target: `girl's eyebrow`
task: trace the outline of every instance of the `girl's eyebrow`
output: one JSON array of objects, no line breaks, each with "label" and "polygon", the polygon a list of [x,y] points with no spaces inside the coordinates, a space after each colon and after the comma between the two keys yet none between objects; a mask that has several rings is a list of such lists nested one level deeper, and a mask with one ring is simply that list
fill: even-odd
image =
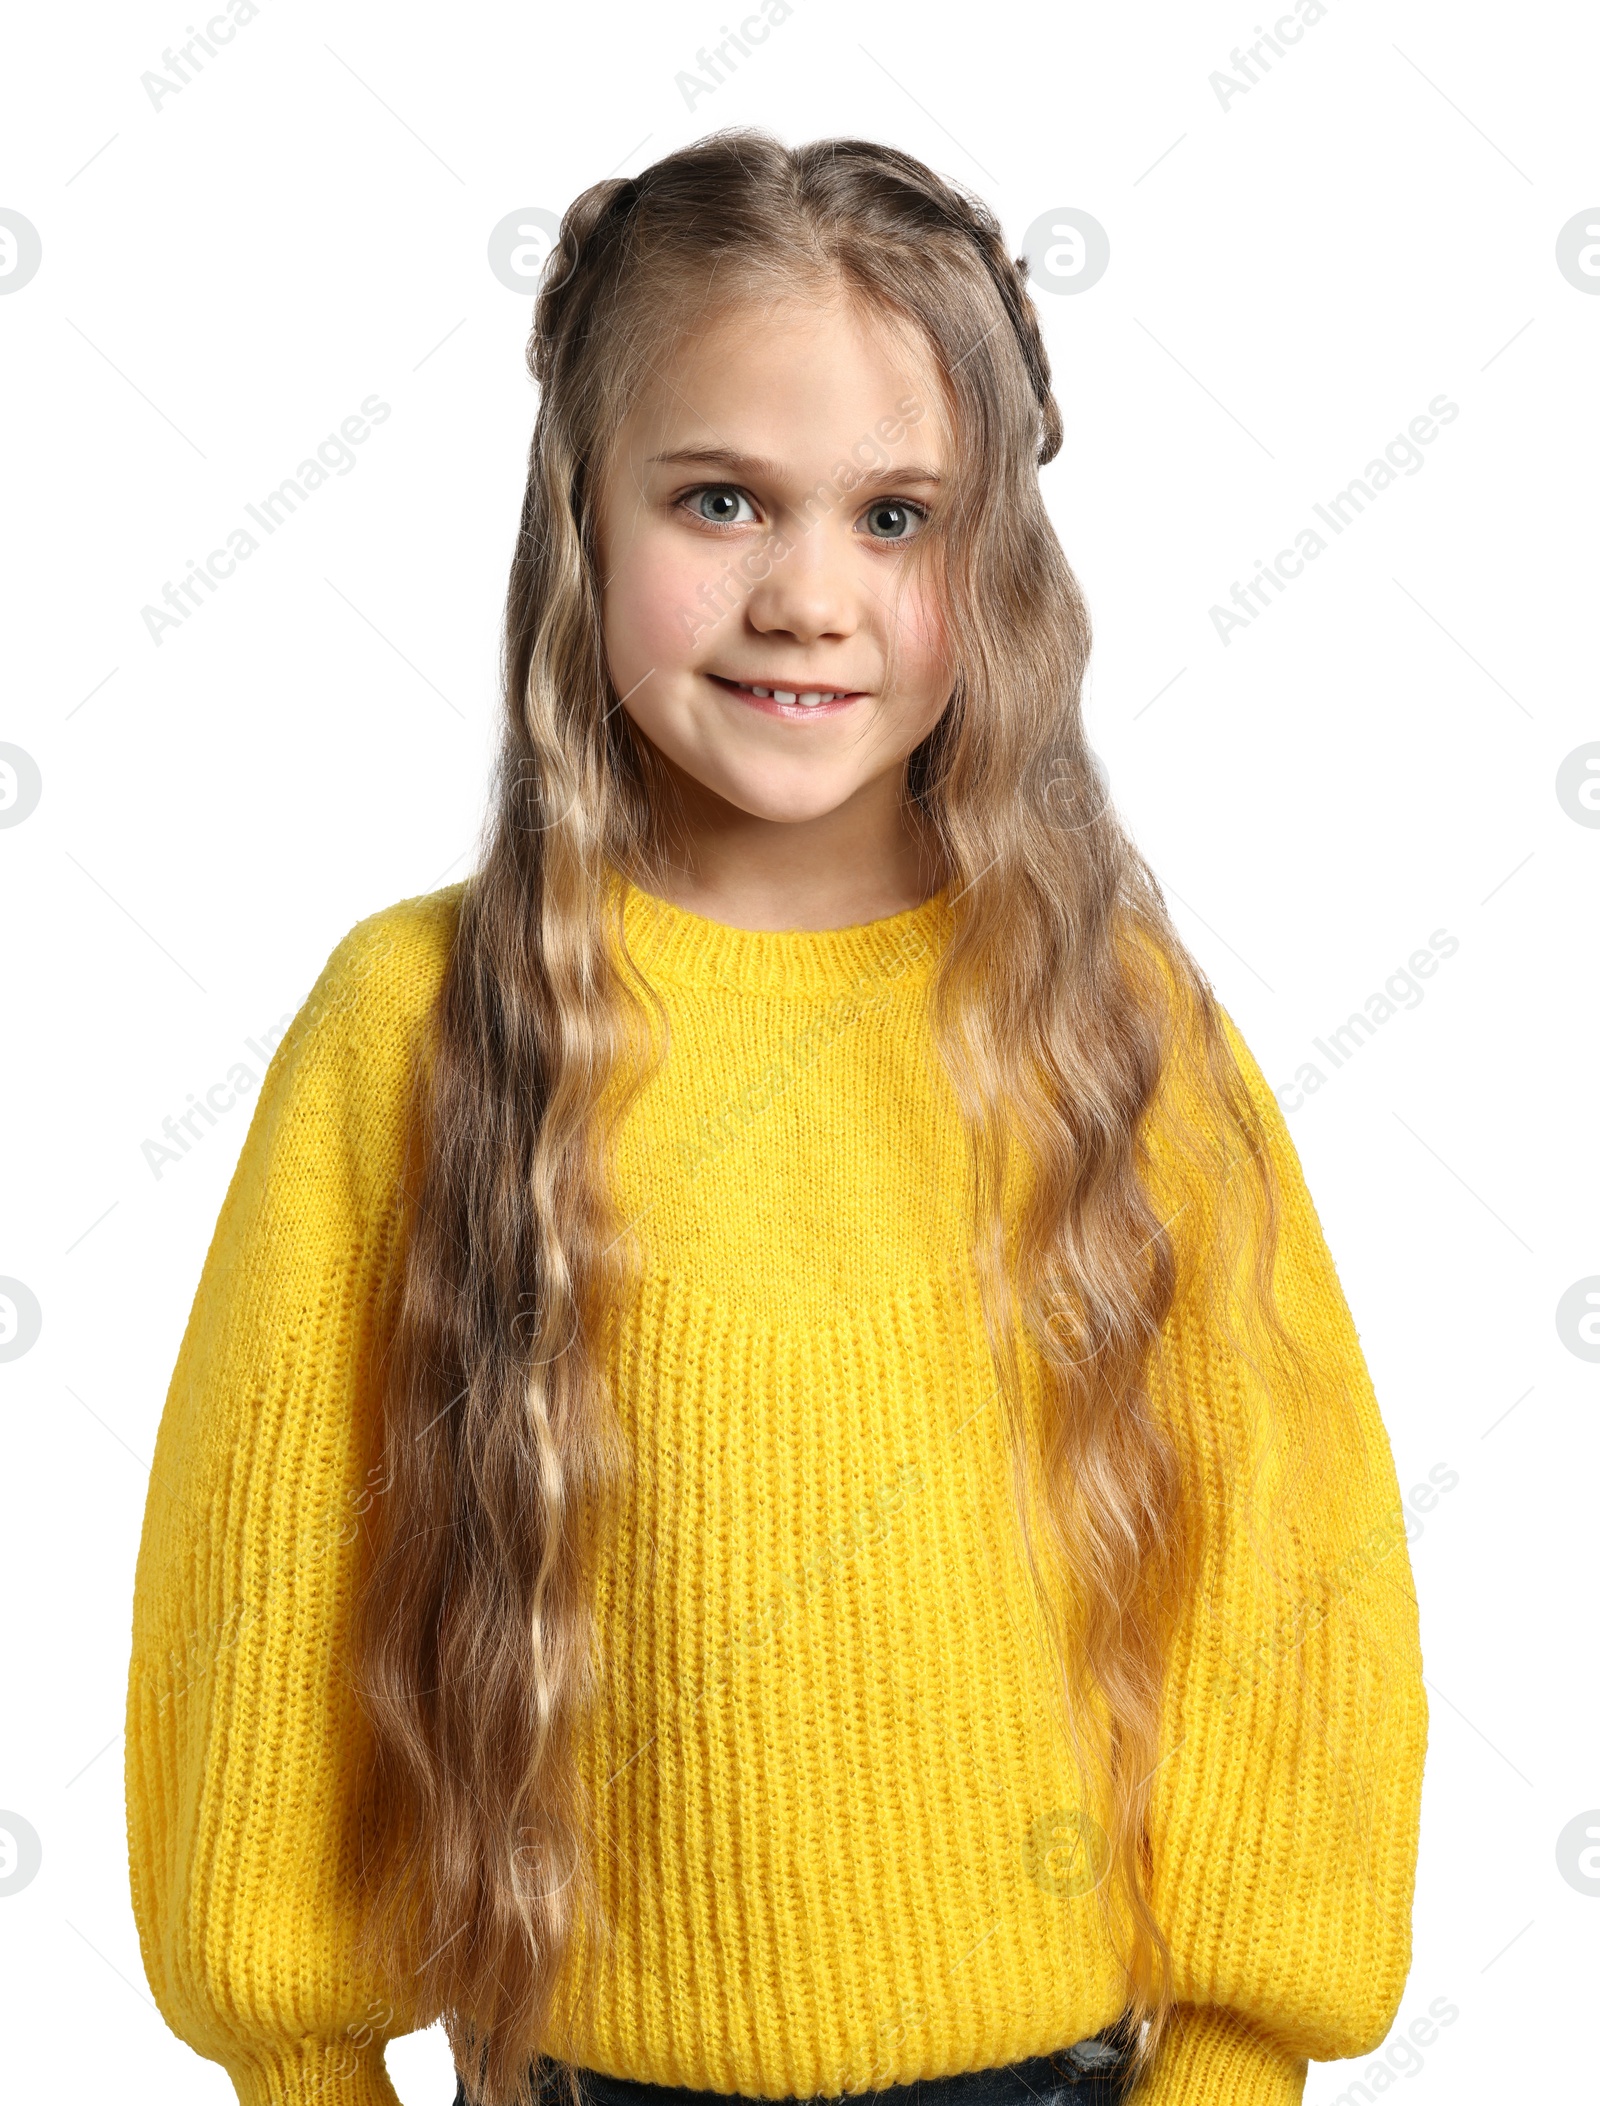
[{"label": "girl's eyebrow", "polygon": [[[647,465],[678,464],[723,468],[733,473],[769,480],[782,480],[782,472],[777,464],[762,457],[747,456],[729,448],[682,448],[648,457]],[[875,474],[896,482],[915,482],[936,486],[942,479],[937,471],[921,464],[903,464],[860,470],[863,482]]]}]

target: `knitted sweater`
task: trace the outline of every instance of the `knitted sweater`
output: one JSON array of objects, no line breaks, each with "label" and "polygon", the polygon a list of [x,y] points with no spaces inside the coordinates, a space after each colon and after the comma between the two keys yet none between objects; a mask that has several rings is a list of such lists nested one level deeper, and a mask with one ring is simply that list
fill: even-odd
[{"label": "knitted sweater", "polygon": [[[953,910],[944,895],[882,921],[826,932],[743,932],[627,889],[628,945],[667,1004],[672,1051],[620,1132],[613,1170],[621,1213],[641,1224],[649,1265],[609,1347],[613,1390],[635,1461],[625,1512],[598,1579],[599,1693],[578,1739],[611,1942],[598,1995],[576,1996],[582,1940],[563,1976],[547,2045],[598,2070],[675,2086],[778,2097],[878,2088],[1054,2051],[1108,2025],[1124,2001],[1093,1887],[1104,1835],[1069,1755],[1046,1637],[1024,1564],[995,1380],[971,1274],[965,1143],[923,1000]],[[378,1284],[392,1247],[410,1057],[445,968],[459,885],[363,921],[340,944],[270,1065],[207,1258],[160,1425],[137,1569],[125,1760],[133,1901],[149,1983],[171,2028],[227,2069],[245,2106],[394,2106],[382,2042],[410,2028],[401,1992],[351,1965],[360,1842],[352,1812],[366,1740],[343,1655],[359,1572],[364,1459],[374,1453]],[[1227,1022],[1270,1133],[1287,1203],[1279,1296],[1314,1365],[1348,1377],[1365,1423],[1366,1452],[1329,1458],[1317,1540],[1295,1536],[1276,1578],[1251,1551],[1220,1467],[1207,1474],[1217,1545],[1173,1659],[1153,1813],[1153,1899],[1172,1946],[1181,2011],[1137,2106],[1282,2106],[1301,2099],[1307,2061],[1368,2053],[1388,2032],[1406,1979],[1427,1709],[1396,1475],[1354,1327],[1277,1102]],[[1205,1455],[1239,1428],[1252,1373],[1181,1306],[1169,1320],[1191,1436]]]}]

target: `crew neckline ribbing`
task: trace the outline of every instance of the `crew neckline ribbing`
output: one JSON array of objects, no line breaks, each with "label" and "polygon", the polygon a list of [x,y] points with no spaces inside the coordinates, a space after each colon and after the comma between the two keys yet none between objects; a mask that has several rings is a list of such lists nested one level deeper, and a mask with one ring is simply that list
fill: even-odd
[{"label": "crew neckline ribbing", "polygon": [[954,918],[949,884],[915,907],[865,923],[824,930],[747,930],[693,913],[624,879],[623,912],[628,948],[649,979],[743,991],[827,995],[884,982],[914,983],[926,977]]}]

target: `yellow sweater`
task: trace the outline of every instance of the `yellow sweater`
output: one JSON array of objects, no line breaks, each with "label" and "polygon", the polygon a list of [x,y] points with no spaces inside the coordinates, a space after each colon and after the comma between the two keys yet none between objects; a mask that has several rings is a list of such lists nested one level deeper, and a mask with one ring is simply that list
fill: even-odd
[{"label": "yellow sweater", "polygon": [[[1123,1997],[1082,1867],[1093,1828],[1049,1691],[1051,1663],[1024,1566],[994,1381],[966,1255],[966,1161],[954,1100],[934,1058],[922,998],[952,911],[941,895],[908,913],[844,931],[755,933],[717,925],[629,888],[628,940],[669,1007],[674,1049],[620,1136],[618,1203],[643,1226],[650,1270],[616,1331],[613,1383],[635,1458],[635,1496],[600,1580],[601,1694],[579,1746],[596,1815],[595,1860],[615,1942],[583,2020],[563,1996],[548,2045],[598,2069],[670,2085],[780,2097],[876,2088],[1053,2051],[1109,2024]],[[390,1247],[409,1054],[444,969],[459,886],[378,913],[341,942],[270,1066],[208,1256],[161,1423],[138,1563],[127,1721],[127,1802],[133,1898],[149,1983],[172,2029],[227,2069],[245,2106],[394,2106],[381,2047],[408,2024],[400,1992],[351,1968],[357,1843],[350,1814],[364,1730],[343,1675],[374,1388],[375,1288]],[[1180,1638],[1157,1781],[1155,1899],[1175,1952],[1182,2019],[1138,2106],[1278,2106],[1301,2099],[1307,2061],[1369,2052],[1388,2031],[1407,1975],[1426,1716],[1414,1599],[1392,1458],[1345,1301],[1276,1101],[1243,1051],[1286,1185],[1289,1306],[1318,1363],[1351,1375],[1368,1425],[1368,1460],[1329,1467],[1321,1539],[1296,1543],[1300,1577],[1274,1583],[1243,1540],[1217,1478],[1222,1553]],[[1178,1341],[1194,1426],[1231,1424],[1250,1379],[1210,1336]]]}]

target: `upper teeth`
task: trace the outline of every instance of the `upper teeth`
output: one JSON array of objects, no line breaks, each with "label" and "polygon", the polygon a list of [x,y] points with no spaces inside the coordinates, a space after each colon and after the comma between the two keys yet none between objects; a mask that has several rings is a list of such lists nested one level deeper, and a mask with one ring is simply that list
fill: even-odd
[{"label": "upper teeth", "polygon": [[761,699],[777,699],[780,703],[791,704],[798,702],[803,706],[815,706],[836,699],[836,692],[812,691],[807,692],[797,691],[769,690],[758,686],[752,686],[749,691]]}]

